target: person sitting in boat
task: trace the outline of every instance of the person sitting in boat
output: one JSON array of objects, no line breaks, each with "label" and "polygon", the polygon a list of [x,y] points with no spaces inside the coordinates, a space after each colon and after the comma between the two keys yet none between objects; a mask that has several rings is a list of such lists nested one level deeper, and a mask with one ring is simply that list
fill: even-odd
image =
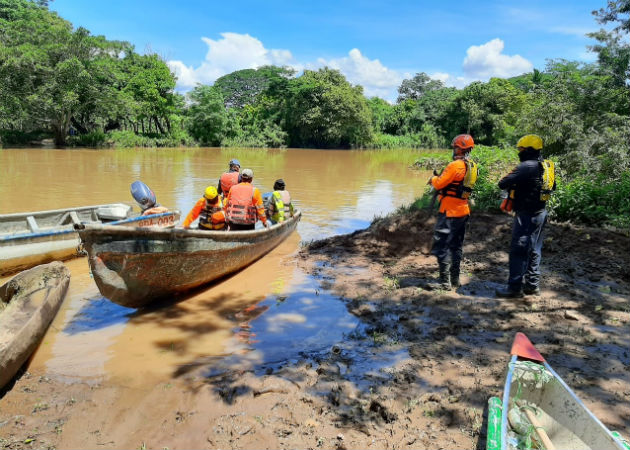
[{"label": "person sitting in boat", "polygon": [[275,181],[273,188],[273,192],[265,193],[263,197],[265,208],[267,218],[274,224],[282,222],[288,218],[293,216],[293,207],[290,194],[286,189],[286,185],[283,179],[279,179]]},{"label": "person sitting in boat", "polygon": [[270,225],[266,217],[261,194],[259,190],[252,185],[253,177],[253,171],[250,169],[244,169],[241,174],[242,181],[231,188],[227,196],[225,210],[226,216],[226,220],[229,230],[254,230],[257,219],[261,221],[265,227],[269,227]]},{"label": "person sitting in boat", "polygon": [[135,181],[131,186],[131,194],[141,208],[143,216],[168,212],[168,208],[164,207],[157,203],[155,194],[147,185],[140,181]]},{"label": "person sitting in boat", "polygon": [[199,217],[198,228],[202,230],[225,230],[225,213],[223,209],[223,204],[217,190],[214,186],[210,186],[205,189],[203,197],[197,201],[185,219],[182,225],[185,228],[190,228],[191,223]]},{"label": "person sitting in boat", "polygon": [[229,162],[229,171],[222,174],[219,180],[217,188],[218,193],[222,195],[225,199],[226,198],[232,186],[233,186],[241,182],[240,166],[240,162],[236,159],[231,159]]}]

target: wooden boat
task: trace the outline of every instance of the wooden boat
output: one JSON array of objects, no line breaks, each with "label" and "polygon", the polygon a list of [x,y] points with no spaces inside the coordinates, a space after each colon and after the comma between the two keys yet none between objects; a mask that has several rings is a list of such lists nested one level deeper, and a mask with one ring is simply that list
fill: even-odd
[{"label": "wooden boat", "polygon": [[70,279],[70,272],[62,262],[54,262],[49,264],[39,266],[22,272],[0,287],[0,388],[10,381],[38,345],[56,314],[66,294]]},{"label": "wooden boat", "polygon": [[247,231],[209,231],[181,229],[155,230],[136,228],[125,228],[103,225],[92,225],[78,226],[81,239],[88,254],[88,260],[96,283],[103,296],[120,305],[137,308],[150,304],[154,300],[171,297],[202,285],[243,268],[272,250],[294,231],[302,215],[298,210],[292,218],[266,229]]},{"label": "wooden boat", "polygon": [[178,211],[149,216],[132,217],[132,206],[118,203],[66,209],[0,215],[0,275],[11,273],[39,264],[55,260],[62,260],[77,256],[80,239],[74,228],[74,224],[89,223],[97,224],[102,223],[117,224],[123,226],[175,226],[179,219]]},{"label": "wooden boat", "polygon": [[512,356],[508,368],[502,402],[496,397],[489,399],[488,429],[486,449],[491,450],[524,448],[618,450],[630,449],[617,433],[609,431],[580,400],[569,387],[550,366],[523,333],[517,333],[511,351]]}]

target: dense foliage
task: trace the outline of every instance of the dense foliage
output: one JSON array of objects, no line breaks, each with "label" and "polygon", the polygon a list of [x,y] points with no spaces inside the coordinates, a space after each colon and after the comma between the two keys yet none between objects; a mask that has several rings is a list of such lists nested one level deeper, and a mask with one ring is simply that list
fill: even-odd
[{"label": "dense foliage", "polygon": [[[327,68],[296,74],[292,69],[270,66],[236,71],[219,78],[213,86],[199,85],[184,97],[174,91],[176,80],[165,62],[155,54],[139,55],[129,43],[109,40],[72,25],[47,8],[45,1],[0,0],[0,143],[17,144],[52,137],[57,145],[122,146],[163,146],[196,145],[260,147],[376,148],[447,148],[454,135],[470,132],[478,143],[496,148],[512,147],[520,135],[538,133],[545,141],[545,154],[556,160],[562,176],[554,206],[556,217],[591,223],[629,223],[627,194],[630,165],[630,0],[607,1],[606,7],[594,12],[596,21],[608,27],[590,35],[598,43],[591,48],[598,56],[598,63],[588,64],[562,60],[549,61],[546,68],[508,79],[495,78],[456,89],[420,73],[401,83],[396,104],[364,96],[362,87],[350,84],[339,71]],[[489,187],[481,189],[488,199],[497,192]],[[485,197],[481,195],[478,203],[485,205]]]},{"label": "dense foliage", "polygon": [[93,137],[110,130],[132,130],[137,133],[177,134],[183,102],[174,92],[175,80],[168,67],[156,54],[140,55],[127,42],[109,41],[102,36],[92,36],[85,28],[76,28],[41,4],[24,0],[0,0],[0,112],[0,128],[4,141],[24,139],[39,131],[50,132],[57,145],[66,145],[71,134],[89,134]]}]

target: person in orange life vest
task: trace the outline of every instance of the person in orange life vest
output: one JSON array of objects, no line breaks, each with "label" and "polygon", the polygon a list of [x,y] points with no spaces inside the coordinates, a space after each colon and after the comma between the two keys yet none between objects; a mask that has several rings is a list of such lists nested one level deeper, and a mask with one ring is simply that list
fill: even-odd
[{"label": "person in orange life vest", "polygon": [[254,230],[257,219],[261,221],[265,227],[269,227],[270,225],[266,217],[262,197],[260,191],[252,185],[253,177],[253,171],[250,169],[244,169],[241,174],[242,181],[230,189],[225,204],[226,221],[228,225],[228,230]]},{"label": "person in orange life vest", "polygon": [[229,171],[222,174],[219,180],[217,188],[218,193],[221,194],[225,199],[229,192],[231,187],[241,182],[240,167],[240,163],[237,159],[233,159],[229,161]]},{"label": "person in orange life vest", "polygon": [[463,244],[466,226],[470,213],[467,194],[463,194],[463,183],[468,167],[466,162],[474,145],[473,138],[466,133],[455,137],[452,142],[453,153],[452,155],[453,161],[448,164],[440,176],[436,174],[427,182],[438,192],[440,205],[437,221],[434,230],[434,238],[431,253],[437,257],[439,268],[439,281],[429,283],[427,287],[435,289],[448,289],[459,287],[459,278]]},{"label": "person in orange life vest", "polygon": [[181,225],[185,228],[189,228],[192,222],[199,217],[199,221],[198,228],[204,230],[225,230],[225,213],[223,209],[223,204],[216,188],[211,185],[205,189],[204,196],[198,200]]}]

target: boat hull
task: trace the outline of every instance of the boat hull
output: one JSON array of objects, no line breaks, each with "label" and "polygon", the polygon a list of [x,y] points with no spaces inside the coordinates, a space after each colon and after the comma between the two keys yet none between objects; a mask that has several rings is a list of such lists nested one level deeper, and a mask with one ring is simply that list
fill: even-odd
[{"label": "boat hull", "polygon": [[123,229],[109,226],[86,226],[79,234],[88,253],[88,260],[96,283],[103,296],[120,305],[137,308],[147,305],[159,299],[168,298],[195,288],[244,268],[273,249],[294,231],[300,218],[298,211],[292,219],[267,229],[248,231],[211,231],[176,229],[166,230]]},{"label": "boat hull", "polygon": [[66,294],[70,278],[70,271],[61,262],[54,262],[50,264],[38,266],[20,273],[0,287],[0,389],[9,382],[29,357],[38,345],[59,309]]}]

